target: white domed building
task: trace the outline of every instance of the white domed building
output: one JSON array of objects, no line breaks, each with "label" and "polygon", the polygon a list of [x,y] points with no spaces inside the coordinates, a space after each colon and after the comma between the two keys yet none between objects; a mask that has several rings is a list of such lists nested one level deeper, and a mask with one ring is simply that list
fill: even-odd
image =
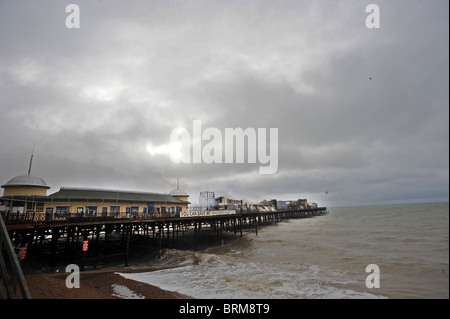
[{"label": "white domed building", "polygon": [[3,185],[0,186],[4,189],[3,196],[47,196],[47,190],[50,188],[42,178],[29,174],[17,176],[11,179]]}]

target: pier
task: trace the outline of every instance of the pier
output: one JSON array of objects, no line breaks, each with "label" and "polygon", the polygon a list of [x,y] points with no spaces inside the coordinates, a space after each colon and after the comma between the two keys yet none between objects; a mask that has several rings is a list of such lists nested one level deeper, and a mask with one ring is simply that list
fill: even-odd
[{"label": "pier", "polygon": [[217,242],[221,241],[225,233],[243,237],[245,231],[257,234],[261,226],[273,224],[290,218],[308,218],[328,214],[326,207],[281,210],[268,212],[238,211],[233,214],[206,216],[181,217],[180,214],[161,216],[138,214],[125,218],[106,217],[100,216],[78,217],[68,215],[63,219],[48,221],[37,218],[32,213],[28,216],[10,215],[5,216],[6,228],[13,245],[17,247],[27,247],[28,253],[32,253],[34,249],[45,243],[49,244],[51,260],[58,254],[66,252],[76,252],[74,263],[81,263],[83,267],[85,252],[80,256],[84,242],[88,241],[89,251],[95,251],[101,248],[103,252],[110,253],[109,246],[115,241],[117,250],[117,242],[119,242],[119,251],[124,257],[124,265],[128,267],[129,261],[130,246],[133,242],[133,238],[138,236],[147,240],[148,245],[152,245],[161,255],[163,248],[175,247],[188,231],[192,238],[189,248],[196,250],[200,237],[209,228],[208,234],[213,235]]},{"label": "pier", "polygon": [[[328,214],[326,207],[317,207],[316,203],[309,204],[306,199],[279,201],[275,199],[265,200],[259,203],[251,203],[224,197],[215,198],[213,191],[200,192],[199,205],[197,209],[190,208],[189,194],[181,189],[177,179],[177,188],[168,193],[164,193],[77,187],[62,187],[57,191],[47,196],[47,191],[50,187],[42,178],[30,174],[30,168],[28,174],[15,176],[1,186],[5,190],[0,198],[0,212],[6,226],[6,232],[15,251],[21,253],[22,265],[28,265],[30,270],[50,265],[53,269],[59,261],[69,264],[81,264],[82,270],[87,262],[95,267],[102,264],[95,258],[124,255],[123,264],[129,265],[130,252],[135,252],[137,247],[143,255],[156,252],[161,257],[164,248],[180,248],[197,250],[205,242],[212,245],[223,242],[225,238],[242,236],[249,232],[257,235],[261,226],[273,224],[289,218],[306,218]],[[31,264],[39,258],[38,265]]]}]

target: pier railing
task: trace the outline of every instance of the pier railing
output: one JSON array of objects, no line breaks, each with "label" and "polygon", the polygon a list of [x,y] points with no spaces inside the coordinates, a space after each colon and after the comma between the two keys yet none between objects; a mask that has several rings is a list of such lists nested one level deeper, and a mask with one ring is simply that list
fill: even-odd
[{"label": "pier railing", "polygon": [[[83,222],[123,220],[155,220],[171,218],[194,217],[198,217],[211,216],[205,211],[199,214],[199,211],[188,211],[176,212],[116,212],[112,214],[104,214],[100,211],[95,214],[80,214],[76,212],[66,212],[63,214],[55,212],[50,214],[46,212],[29,211],[21,213],[17,212],[5,212],[4,215],[5,224],[9,225],[20,224],[45,224],[67,222],[73,223],[76,222]],[[289,208],[278,210],[272,209],[268,210],[254,209],[238,209],[232,215],[252,215],[257,214],[261,215],[268,214],[286,214],[290,212],[309,212],[315,215],[322,215],[327,213],[326,207],[318,207],[316,208]],[[217,214],[214,216],[225,215],[230,215],[232,214]]]},{"label": "pier railing", "polygon": [[[30,293],[23,275],[21,267],[15,251],[3,220],[2,216],[0,216],[0,299],[15,299],[19,297],[26,299],[30,299],[31,297]],[[20,294],[16,291],[19,287]]]}]

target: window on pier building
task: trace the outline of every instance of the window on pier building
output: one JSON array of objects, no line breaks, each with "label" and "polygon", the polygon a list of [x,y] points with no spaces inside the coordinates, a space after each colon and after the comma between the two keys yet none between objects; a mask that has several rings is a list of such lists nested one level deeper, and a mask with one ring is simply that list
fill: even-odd
[{"label": "window on pier building", "polygon": [[118,216],[120,213],[120,206],[110,206],[110,215],[114,216]]},{"label": "window on pier building", "polygon": [[68,216],[70,211],[70,207],[68,206],[56,206],[55,215],[57,217],[64,217]]},{"label": "window on pier building", "polygon": [[96,216],[97,214],[97,206],[86,206],[86,215],[89,216]]},{"label": "window on pier building", "polygon": [[24,212],[24,207],[22,206],[23,207],[19,206],[13,206],[12,209],[12,214],[15,215],[22,215]]},{"label": "window on pier building", "polygon": [[53,215],[53,207],[47,207],[46,210],[46,218],[45,216],[46,221],[52,221]]},{"label": "window on pier building", "polygon": [[139,207],[137,206],[132,206],[131,208],[131,212],[133,215],[137,215],[139,211]]},{"label": "window on pier building", "polygon": [[65,217],[69,215],[70,211],[70,207],[68,206],[56,206],[55,215],[57,217]]},{"label": "window on pier building", "polygon": [[27,202],[26,205],[26,211],[29,212],[33,212],[34,210],[35,202],[33,201],[31,202]]},{"label": "window on pier building", "polygon": [[35,212],[43,212],[44,210],[44,203],[42,202],[37,202],[35,208]]}]

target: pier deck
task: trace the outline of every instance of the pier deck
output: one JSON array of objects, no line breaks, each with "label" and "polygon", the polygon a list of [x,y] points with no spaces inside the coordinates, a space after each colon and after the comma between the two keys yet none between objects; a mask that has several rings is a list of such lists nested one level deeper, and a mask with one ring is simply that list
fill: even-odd
[{"label": "pier deck", "polygon": [[[17,247],[27,246],[28,251],[33,251],[33,246],[50,241],[51,255],[56,255],[60,249],[80,250],[84,241],[89,240],[89,245],[98,246],[100,240],[104,240],[104,246],[108,246],[112,233],[120,235],[123,244],[122,248],[125,256],[125,265],[128,265],[128,258],[131,238],[135,235],[147,236],[162,254],[162,247],[171,247],[177,243],[180,235],[184,235],[186,231],[194,232],[193,248],[197,250],[197,243],[202,229],[210,228],[215,236],[220,239],[223,233],[227,232],[242,236],[244,230],[249,230],[258,234],[258,227],[268,225],[292,218],[306,218],[325,215],[329,212],[324,206],[319,208],[291,210],[283,210],[267,212],[241,212],[236,214],[224,215],[187,217],[174,216],[143,218],[133,218],[91,217],[69,217],[65,219],[48,222],[31,220],[7,219],[6,227],[13,244]],[[57,245],[63,241],[64,245]]]}]

